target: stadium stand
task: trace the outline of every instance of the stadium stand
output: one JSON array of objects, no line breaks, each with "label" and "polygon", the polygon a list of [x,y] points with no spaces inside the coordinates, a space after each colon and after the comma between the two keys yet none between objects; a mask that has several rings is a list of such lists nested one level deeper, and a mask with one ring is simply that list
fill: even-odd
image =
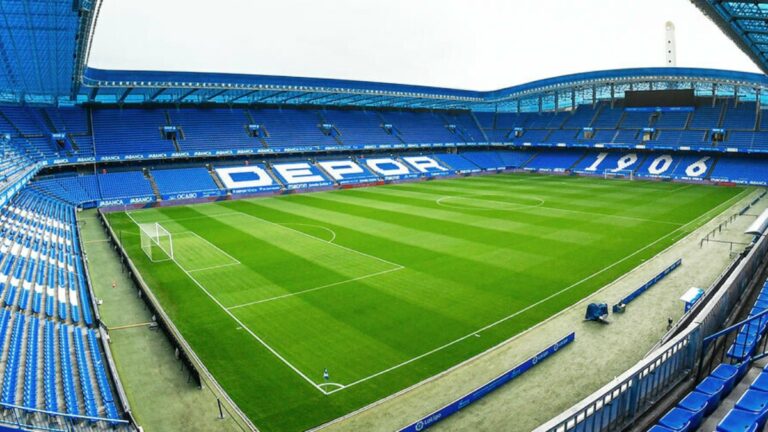
[{"label": "stadium stand", "polygon": [[171,152],[176,150],[172,140],[164,139],[161,133],[161,127],[168,124],[165,110],[131,109],[118,110],[108,109],[92,109],[94,143],[97,153],[101,155],[115,155],[136,153]]},{"label": "stadium stand", "polygon": [[97,175],[100,191],[100,196],[104,199],[120,198],[134,196],[153,196],[154,194],[150,183],[142,172],[132,171],[107,173]]},{"label": "stadium stand", "polygon": [[246,128],[248,121],[245,111],[241,109],[230,109],[212,108],[206,109],[192,108],[190,109],[179,109],[170,111],[169,116],[173,125],[181,127],[183,134],[183,138],[178,140],[180,149],[194,151],[207,151],[219,149],[234,149],[252,147],[262,145],[254,138],[247,135]]},{"label": "stadium stand", "polygon": [[465,173],[480,172],[482,167],[471,161],[466,153],[461,155],[457,154],[434,154],[433,156],[447,166],[460,173]]},{"label": "stadium stand", "polygon": [[[86,62],[97,2],[51,2],[45,8],[63,6],[62,20],[50,20],[58,14],[21,12],[10,17],[0,41],[7,45],[13,32],[22,32],[17,50],[35,61],[5,57],[0,110],[0,340],[0,411],[11,417],[29,417],[36,429],[73,430],[110,430],[130,415],[109,362],[108,349],[90,294],[86,263],[78,236],[76,207],[113,207],[119,209],[165,204],[188,192],[196,199],[227,199],[243,195],[420,179],[441,175],[510,170],[600,175],[615,168],[648,179],[767,185],[768,121],[764,112],[765,75],[687,68],[654,68],[590,72],[485,92],[338,80],[174,72],[109,71],[90,68]],[[753,346],[766,328],[761,324],[739,330],[728,358],[662,419],[657,430],[692,430],[713,412],[723,395],[743,388]],[[762,371],[721,422],[717,430],[746,430],[761,426],[768,401],[768,371]],[[693,106],[661,106],[635,112],[623,99],[625,90],[689,88]],[[53,27],[61,38],[25,32]],[[765,291],[751,314],[761,313],[768,305]],[[431,166],[420,171],[419,158]],[[664,359],[681,355],[678,348]],[[341,175],[336,167],[349,168]]]},{"label": "stadium stand", "polygon": [[181,169],[164,169],[152,171],[152,176],[161,194],[168,194],[190,192],[218,190],[219,189],[213,180],[209,171],[204,168],[185,168]]},{"label": "stadium stand", "polygon": [[[768,418],[768,367],[757,367],[756,374],[747,374],[753,366],[751,358],[755,351],[768,326],[768,281],[763,284],[746,321],[733,327],[735,337],[726,352],[726,361],[719,364],[670,410],[660,419],[657,426],[651,429],[656,431],[671,430],[696,430],[706,422],[718,424],[715,429],[719,432],[755,431],[762,429]],[[718,418],[708,419],[709,415],[716,416],[716,410],[731,392],[737,393],[735,405]],[[742,380],[747,382],[741,385]]]},{"label": "stadium stand", "polygon": [[[3,301],[0,316],[0,346],[6,346],[7,359],[0,367],[1,376],[0,399],[1,403],[31,410],[56,423],[57,413],[90,416],[89,422],[100,422],[107,426],[121,417],[112,397],[112,390],[103,362],[97,334],[93,328],[94,322],[76,224],[74,208],[70,205],[30,189],[25,189],[0,211],[0,297]],[[42,326],[42,358],[38,350]],[[38,384],[38,372],[42,365],[42,383]],[[43,389],[43,398],[37,392],[39,384]],[[83,334],[89,338],[86,345]],[[42,415],[39,410],[51,412]]]}]

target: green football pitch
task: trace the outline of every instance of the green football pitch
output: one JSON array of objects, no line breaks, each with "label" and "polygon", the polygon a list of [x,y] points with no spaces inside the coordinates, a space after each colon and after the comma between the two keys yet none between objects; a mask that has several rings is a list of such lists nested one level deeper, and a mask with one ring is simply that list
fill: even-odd
[{"label": "green football pitch", "polygon": [[[144,278],[187,341],[230,396],[258,427],[264,430],[301,430],[326,422],[439,373],[514,336],[580,300],[655,255],[736,202],[750,189],[659,182],[609,181],[596,178],[503,174],[162,208],[108,214],[109,221]],[[142,250],[138,225],[152,226],[157,222],[171,234],[174,259],[151,261]]]}]

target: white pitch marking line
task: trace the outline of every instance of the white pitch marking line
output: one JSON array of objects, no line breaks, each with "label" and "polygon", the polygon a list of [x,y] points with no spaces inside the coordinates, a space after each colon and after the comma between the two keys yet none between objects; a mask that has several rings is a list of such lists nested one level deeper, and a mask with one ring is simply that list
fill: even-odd
[{"label": "white pitch marking line", "polygon": [[196,233],[193,231],[187,231],[201,240],[207,243],[211,246],[219,251],[235,262],[237,264],[241,264],[241,262],[229,254],[206,239],[200,236]]},{"label": "white pitch marking line", "polygon": [[[525,198],[537,201],[537,204],[519,204],[501,201],[480,199],[474,197],[487,196],[489,194],[479,194],[475,195],[450,195],[444,196],[435,200],[437,205],[453,209],[468,210],[497,211],[519,210],[518,209],[541,207],[545,204],[545,200],[535,197]],[[485,201],[490,203],[494,203],[507,205],[510,207],[494,208],[488,208],[467,206],[455,205],[452,206],[443,202],[444,200],[454,198],[465,198],[474,199],[477,201]]]},{"label": "white pitch marking line", "polygon": [[286,294],[261,300],[249,302],[229,307],[228,309],[231,310],[249,306],[272,301],[295,296],[307,293],[344,284],[369,278],[404,269],[405,267],[400,266],[396,268],[386,270],[362,276],[325,285],[300,291]]},{"label": "white pitch marking line", "polygon": [[324,242],[345,250],[373,259],[389,264],[395,267],[405,267],[401,265],[384,259],[341,245],[336,243],[332,243],[319,238],[289,227],[252,215],[248,213],[240,212],[236,212],[240,214],[263,222],[272,225],[295,232],[306,237],[311,238],[315,240]]},{"label": "white pitch marking line", "polygon": [[191,272],[195,272],[204,271],[221,268],[239,265],[242,263],[237,262],[239,263],[231,263],[218,265],[207,267],[195,269],[191,269],[187,271]]},{"label": "white pitch marking line", "polygon": [[330,240],[325,241],[332,244],[335,240],[337,235],[335,231],[331,229],[321,225],[313,224],[300,223],[282,222],[278,222],[277,224],[285,226],[288,225],[301,226],[314,227],[322,229],[330,233],[332,237]]},{"label": "white pitch marking line", "polygon": [[[724,205],[741,198],[745,193],[750,192],[747,188],[746,190],[722,204],[692,220],[686,224],[677,228],[664,236],[659,238],[653,242],[617,261],[605,267],[577,282],[555,293],[512,314],[507,316],[446,344],[440,346],[420,355],[366,377],[345,385],[345,389],[381,375],[423,358],[483,332],[500,324],[546,302],[575,287],[593,278],[618,265],[672,235]],[[328,395],[344,389],[335,389],[327,393]]]},{"label": "white pitch marking line", "polygon": [[[280,354],[257,335],[231,312],[225,307],[188,271],[181,266],[174,258],[173,260],[175,264],[215,303],[239,325],[243,329],[246,331],[255,339],[286,365],[292,369],[296,373],[319,391],[327,395],[329,393],[319,386]],[[126,212],[131,220],[138,225],[130,214]]]},{"label": "white pitch marking line", "polygon": [[347,386],[338,383],[328,382],[326,383],[318,384],[318,387],[322,387],[327,386],[337,387],[337,390],[343,389]]}]

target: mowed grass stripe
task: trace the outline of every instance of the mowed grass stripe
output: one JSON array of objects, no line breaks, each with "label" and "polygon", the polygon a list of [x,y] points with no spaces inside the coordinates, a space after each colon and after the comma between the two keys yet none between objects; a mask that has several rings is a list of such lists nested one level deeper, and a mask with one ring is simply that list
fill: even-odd
[{"label": "mowed grass stripe", "polygon": [[[614,225],[618,227],[630,227],[638,223],[647,222],[679,226],[679,223],[638,217],[603,213],[589,212],[554,207],[546,201],[536,202],[534,197],[523,197],[512,200],[506,200],[506,193],[483,191],[474,196],[468,192],[463,195],[453,195],[437,194],[399,189],[376,188],[353,190],[351,195],[362,197],[395,205],[403,201],[402,198],[423,201],[422,205],[432,208],[441,208],[446,211],[454,211],[458,218],[470,216],[487,221],[494,220],[506,226],[516,223],[519,227],[518,232],[535,234],[529,231],[534,228],[536,236],[545,236],[552,233],[551,225],[536,226],[532,223],[523,224],[518,222],[510,221],[507,212],[530,213],[533,208],[547,209],[539,211],[546,217],[558,217],[552,210],[567,214],[559,216],[563,219],[571,219],[578,218],[577,213],[594,222],[596,217],[603,224]],[[566,229],[558,232],[558,237],[575,241],[582,241],[579,235],[583,231],[571,230],[569,235],[562,235]],[[487,213],[495,210],[499,216],[495,218],[484,217]],[[594,234],[600,232],[596,229]]]},{"label": "mowed grass stripe", "polygon": [[[332,194],[318,194],[308,197],[307,203],[316,207],[348,213],[364,214],[369,218],[384,222],[393,223],[403,226],[419,226],[428,231],[493,246],[506,253],[510,260],[526,262],[532,265],[521,270],[529,270],[536,266],[560,257],[566,256],[583,247],[584,241],[601,242],[605,249],[615,247],[619,250],[625,250],[626,245],[617,244],[603,235],[604,231],[593,229],[595,223],[585,218],[580,221],[573,221],[575,227],[588,227],[592,232],[588,235],[582,235],[582,241],[561,241],[559,234],[551,230],[546,234],[534,236],[514,231],[505,233],[489,229],[472,221],[473,217],[443,219],[432,214],[436,210],[415,206],[405,209],[401,205],[386,203],[382,204],[378,201],[354,196],[350,194]],[[631,225],[639,223],[632,220]],[[631,224],[623,222],[625,227]]]},{"label": "mowed grass stripe", "polygon": [[[236,315],[315,381],[322,382],[322,369],[328,367],[333,381],[344,384],[359,383],[327,396],[285,373],[286,366],[263,352],[264,348],[240,336],[231,319],[213,310],[201,315],[210,300],[201,297],[174,265],[154,265],[143,258],[136,236],[125,236],[129,250],[151,285],[162,293],[161,300],[195,349],[239,405],[263,430],[301,430],[326,421],[430,376],[504,340],[554,314],[640,263],[704,221],[692,219],[735,196],[741,190],[698,186],[665,190],[666,183],[651,184],[656,191],[637,187],[644,200],[623,200],[618,204],[609,196],[631,194],[638,182],[604,182],[600,180],[522,175],[504,175],[424,182],[367,189],[289,196],[137,212],[136,217],[174,219],[179,228],[197,233],[245,264],[199,273],[211,277],[209,284],[229,284],[245,298],[264,296],[263,288],[241,266],[260,276],[278,292],[300,292],[301,279],[332,279],[342,274],[343,261],[328,268],[306,259],[319,253],[296,247],[287,253],[272,237],[284,237],[283,228],[267,233],[259,229],[264,219],[319,238],[322,243],[335,235],[336,244],[407,266],[403,270],[233,310]],[[550,210],[538,215],[539,208],[509,211],[445,209],[425,197],[445,195],[444,187],[457,187],[485,201],[519,202],[519,195],[541,194],[546,203],[570,199],[573,208],[605,199],[610,212],[646,217],[654,211],[641,201],[661,201],[665,193],[683,194],[685,199],[663,200],[677,221],[691,216],[688,227],[631,220],[604,222],[602,218]],[[566,199],[561,192],[572,181],[581,192]],[[118,216],[109,216],[118,229],[128,229],[130,222]],[[306,261],[310,272],[302,278],[279,273],[301,272]],[[218,347],[222,340],[237,341],[235,350]],[[580,237],[580,242],[561,239],[569,232]],[[230,337],[210,337],[212,328]],[[276,252],[281,258],[269,261]]]},{"label": "mowed grass stripe", "polygon": [[[442,311],[457,309],[458,303],[453,303],[453,308],[446,306],[430,309],[428,313],[417,302],[401,301],[397,297],[385,295],[387,290],[407,291],[413,288],[448,286],[443,279],[432,285],[424,284],[427,278],[410,275],[410,284],[393,284],[390,277],[369,281],[344,284],[326,292],[310,293],[304,296],[238,309],[235,314],[246,323],[255,322],[259,326],[249,326],[281,353],[289,358],[299,367],[319,374],[323,368],[332,366],[337,380],[353,380],[363,378],[367,375],[355,375],[357,368],[346,364],[335,364],[332,355],[338,348],[340,343],[352,344],[364,353],[357,356],[362,360],[359,364],[368,372],[379,364],[382,370],[395,362],[404,361],[423,352],[423,344],[410,338],[412,331],[418,331],[422,324],[413,317],[429,317],[430,322],[440,322],[441,328],[467,332],[476,327],[477,322],[455,322],[447,316],[441,318]],[[372,314],[359,314],[347,322],[340,321],[348,315],[336,312],[335,306],[347,307],[344,301],[338,302],[340,292],[342,297],[354,296],[357,302],[366,303],[365,310],[376,307],[395,308],[398,313],[391,316],[395,323],[400,323],[408,316],[409,326],[390,328],[393,324],[383,320],[375,308]],[[379,334],[384,329],[401,351],[385,350],[383,346],[377,346],[364,334]],[[295,326],[285,325],[286,317],[294,317],[290,310],[302,310],[302,334],[298,334]],[[365,328],[365,333],[360,333],[356,328],[367,323],[379,328]],[[304,332],[305,325],[310,325],[318,331]],[[379,285],[381,290],[365,289]],[[438,338],[436,342],[449,342],[448,338],[442,340]],[[413,341],[412,350],[407,350],[410,341]],[[414,279],[419,281],[418,287],[413,284]],[[402,329],[408,330],[406,334],[402,334]],[[410,292],[406,297],[414,296]],[[366,321],[366,315],[372,318]],[[386,351],[391,355],[382,355]],[[446,335],[453,334],[447,330]],[[392,275],[401,278],[406,276]]]},{"label": "mowed grass stripe", "polygon": [[[678,209],[680,201],[691,202],[696,200],[713,198],[718,200],[731,194],[726,188],[710,188],[706,191],[691,188],[690,184],[682,185],[674,184],[675,187],[668,190],[657,187],[642,189],[632,194],[613,191],[604,191],[600,193],[589,191],[576,195],[564,195],[561,191],[567,189],[560,187],[556,190],[546,192],[547,200],[541,207],[569,210],[573,212],[582,211],[590,213],[622,216],[630,218],[642,215],[647,219],[679,224],[685,223],[696,210],[693,205],[693,213],[680,215]],[[540,189],[534,188],[521,191],[514,184],[508,187],[490,187],[486,190],[502,194],[509,193],[510,189],[523,196],[539,198],[545,193]],[[449,195],[471,194],[476,191],[465,186],[446,186],[441,184],[434,188],[430,185],[426,190],[433,192],[438,190]],[[400,186],[408,190],[424,191],[425,184],[414,183]],[[528,208],[529,212],[539,214],[544,210],[540,208]],[[629,184],[637,182],[611,182],[618,184]],[[535,186],[543,183],[538,181]]]}]

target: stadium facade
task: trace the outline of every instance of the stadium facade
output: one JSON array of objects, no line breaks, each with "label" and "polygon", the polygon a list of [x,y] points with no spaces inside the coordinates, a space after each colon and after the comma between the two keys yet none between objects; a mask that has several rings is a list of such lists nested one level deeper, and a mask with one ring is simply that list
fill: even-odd
[{"label": "stadium facade", "polygon": [[[768,77],[762,74],[695,68],[647,68],[598,71],[551,78],[489,92],[344,80],[214,73],[104,70],[88,67],[88,56],[101,1],[45,1],[11,0],[2,2],[0,96],[2,244],[0,251],[0,344],[3,348],[1,422],[21,428],[136,430],[136,425],[110,354],[107,329],[100,319],[77,224],[77,210],[95,207],[122,210],[435,178],[511,171],[639,178],[707,184],[768,185]],[[766,71],[766,10],[763,3],[695,1]],[[718,316],[715,324],[675,335],[654,362],[688,355],[668,371],[672,379],[653,385],[653,397],[676,385],[699,359],[695,352],[679,348],[716,333],[726,318]],[[575,412],[547,426],[551,430],[621,430],[637,412],[603,414],[605,405],[587,400]],[[746,260],[740,282],[748,279],[763,260],[763,243]],[[192,369],[208,374],[184,340],[177,342]],[[163,323],[174,338],[184,338],[169,320]],[[626,404],[634,410],[648,410],[634,400]],[[617,394],[630,394],[628,380]]]}]

